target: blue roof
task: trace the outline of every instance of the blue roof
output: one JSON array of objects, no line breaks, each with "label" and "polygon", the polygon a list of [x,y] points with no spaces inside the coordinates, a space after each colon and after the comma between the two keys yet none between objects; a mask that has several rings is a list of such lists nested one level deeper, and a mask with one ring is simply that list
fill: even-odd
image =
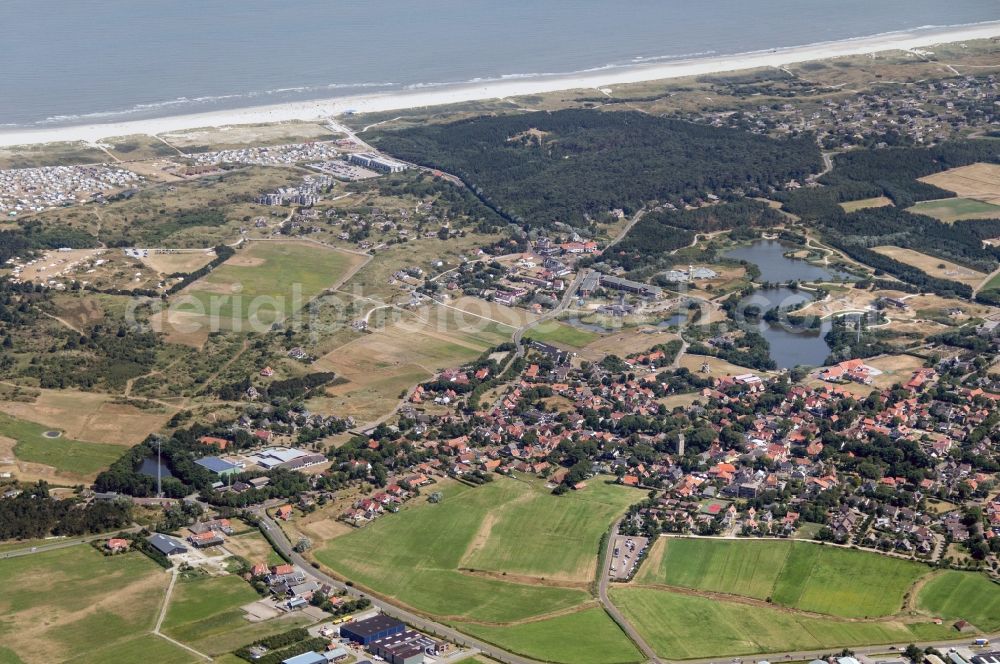
[{"label": "blue roof", "polygon": [[229,472],[238,469],[237,466],[218,457],[210,456],[195,461],[197,464],[215,473]]},{"label": "blue roof", "polygon": [[322,655],[312,651],[283,660],[282,664],[327,664],[328,660]]}]

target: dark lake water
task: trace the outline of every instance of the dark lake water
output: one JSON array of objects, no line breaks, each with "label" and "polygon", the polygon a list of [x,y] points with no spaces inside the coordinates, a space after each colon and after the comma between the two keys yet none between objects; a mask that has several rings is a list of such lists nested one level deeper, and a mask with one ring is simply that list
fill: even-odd
[{"label": "dark lake water", "polygon": [[[153,477],[157,477],[157,470],[158,462],[155,457],[149,457],[144,459],[138,471],[142,474]],[[159,464],[161,472],[161,477],[166,478],[173,476],[165,461]]]},{"label": "dark lake water", "polygon": [[836,281],[853,279],[852,275],[844,272],[814,265],[802,260],[790,259],[783,255],[793,247],[776,240],[759,240],[748,246],[738,247],[723,254],[727,258],[735,260],[744,260],[758,266],[761,271],[760,280],[776,283],[786,283],[790,281]]},{"label": "dark lake water", "polygon": [[[793,324],[787,321],[769,322],[761,319],[747,320],[738,315],[742,326],[758,331],[769,343],[771,356],[780,368],[792,368],[799,365],[808,366],[820,366],[830,352],[824,338],[832,325],[831,320],[824,320],[818,329]],[[802,260],[790,259],[783,255],[790,247],[774,240],[763,240],[725,253],[726,257],[756,264],[761,269],[761,280],[773,282],[831,280],[851,276],[838,271],[812,265]],[[782,287],[759,290],[741,301],[739,312],[756,306],[762,313],[774,308],[791,308],[814,300],[814,294],[809,290]]]}]

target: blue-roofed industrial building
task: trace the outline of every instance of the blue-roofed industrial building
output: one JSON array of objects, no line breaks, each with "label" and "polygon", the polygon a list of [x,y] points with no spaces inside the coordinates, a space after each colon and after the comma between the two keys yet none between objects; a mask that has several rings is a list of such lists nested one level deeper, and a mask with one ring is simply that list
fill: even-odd
[{"label": "blue-roofed industrial building", "polygon": [[340,635],[362,645],[368,645],[374,641],[393,635],[402,633],[405,629],[405,623],[385,615],[379,615],[368,619],[346,624],[340,627]]},{"label": "blue-roofed industrial building", "polygon": [[215,456],[208,456],[196,461],[197,464],[220,476],[224,476],[240,472],[240,467]]},{"label": "blue-roofed industrial building", "polygon": [[283,660],[282,664],[328,664],[327,658],[321,654],[311,651]]}]

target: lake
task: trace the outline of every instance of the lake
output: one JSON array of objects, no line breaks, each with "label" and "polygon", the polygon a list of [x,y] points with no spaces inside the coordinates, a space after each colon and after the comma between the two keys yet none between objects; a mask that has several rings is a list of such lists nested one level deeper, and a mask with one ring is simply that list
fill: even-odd
[{"label": "lake", "polygon": [[815,281],[838,281],[851,280],[856,278],[845,272],[811,264],[803,260],[787,258],[784,254],[795,247],[776,240],[758,240],[749,245],[735,248],[723,254],[725,258],[745,261],[757,265],[761,272],[760,280],[775,283],[786,283],[790,281],[810,282]]},{"label": "lake", "polygon": [[[157,470],[158,462],[156,457],[146,457],[143,461],[139,469],[139,473],[145,475],[153,477],[157,477]],[[161,478],[168,478],[173,476],[168,466],[164,461],[159,463]]]},{"label": "lake", "polygon": [[757,51],[860,37],[921,27],[967,24],[997,19],[997,3],[983,0],[839,0],[714,0],[710,3],[692,3],[685,0],[631,0],[624,11],[621,2],[609,0],[422,0],[298,0],[284,3],[277,0],[135,2],[130,0],[3,0],[0,4],[0,24],[6,27],[0,46],[0,126],[50,126],[144,118],[394,90],[615,68],[650,62]]}]

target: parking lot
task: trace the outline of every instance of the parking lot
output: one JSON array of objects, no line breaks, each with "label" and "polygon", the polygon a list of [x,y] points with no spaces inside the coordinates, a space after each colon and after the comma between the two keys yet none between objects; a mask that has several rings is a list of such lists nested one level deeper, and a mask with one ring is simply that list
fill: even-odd
[{"label": "parking lot", "polygon": [[642,553],[648,545],[648,539],[644,537],[631,537],[618,534],[615,538],[612,556],[608,562],[611,581],[625,581],[630,577]]}]

